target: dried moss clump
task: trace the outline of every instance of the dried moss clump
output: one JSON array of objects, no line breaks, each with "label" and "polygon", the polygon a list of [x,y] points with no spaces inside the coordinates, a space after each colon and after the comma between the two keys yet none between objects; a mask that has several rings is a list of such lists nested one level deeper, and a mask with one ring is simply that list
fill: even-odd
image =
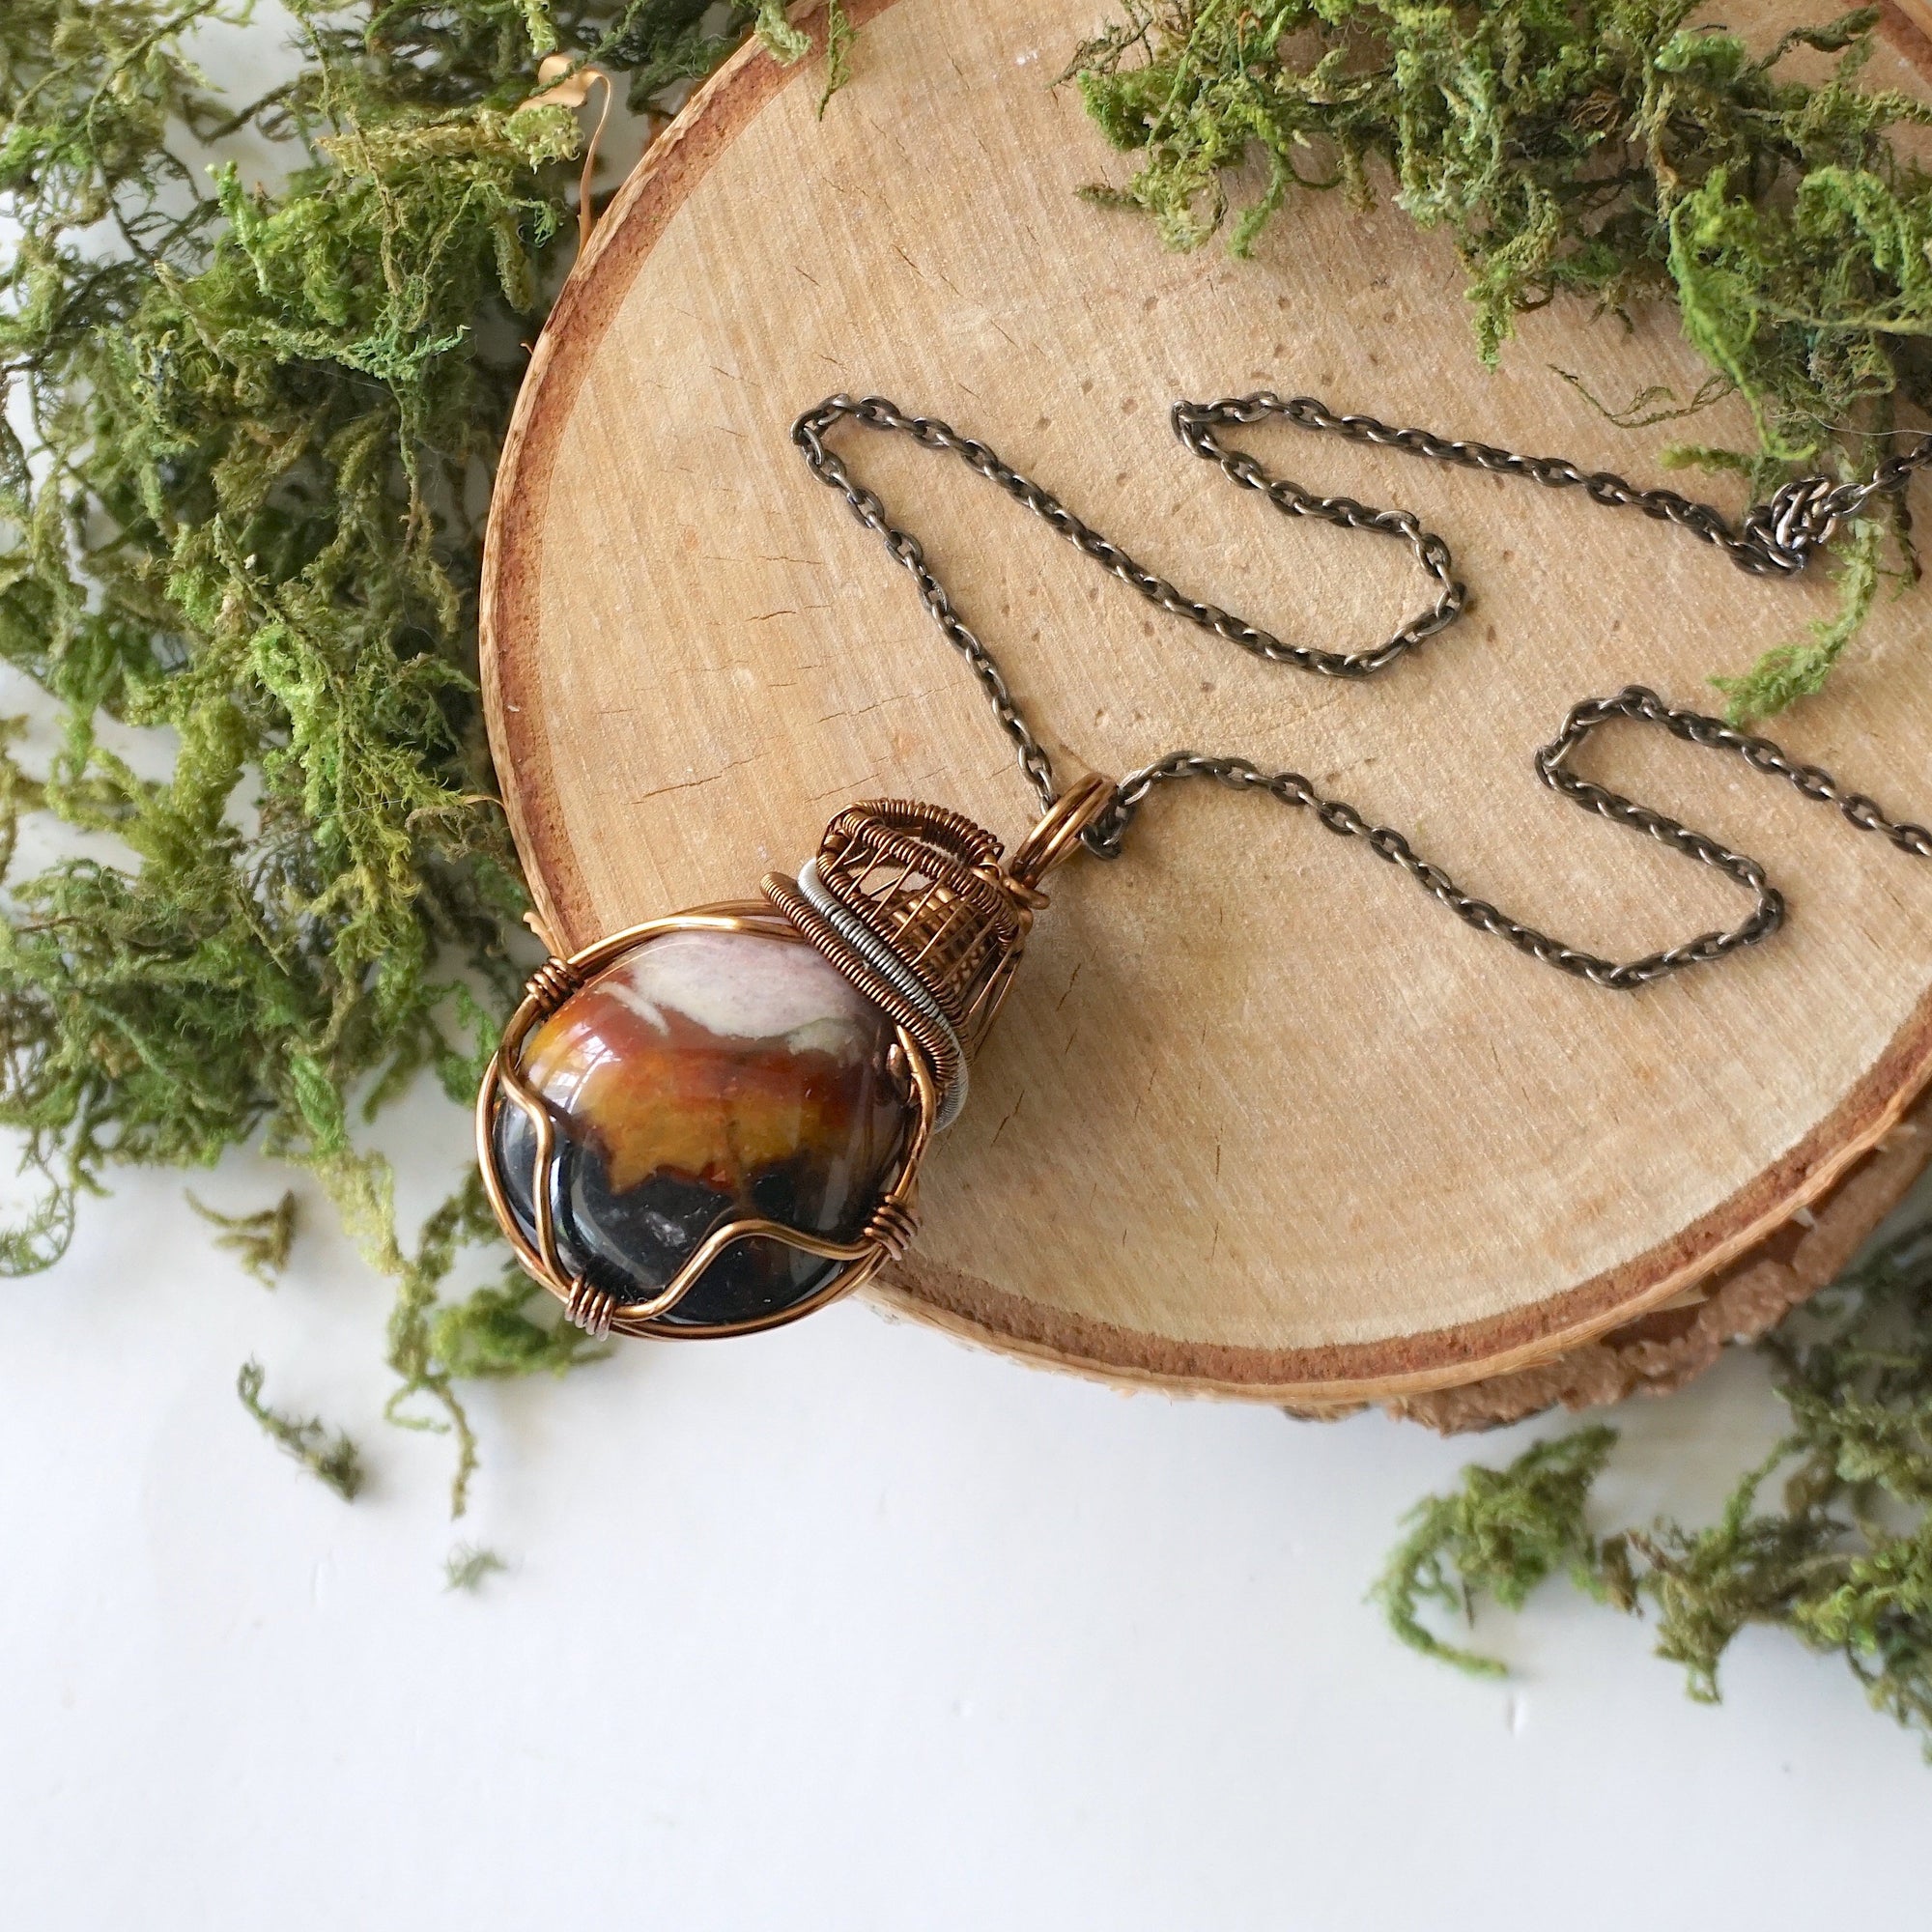
[{"label": "dried moss clump", "polygon": [[[1894,152],[1890,130],[1932,119],[1918,99],[1857,86],[1880,10],[1869,8],[1788,36],[1759,58],[1723,27],[1690,24],[1693,0],[1479,0],[1452,7],[1406,0],[1127,0],[1126,19],[1081,49],[1068,71],[1107,137],[1140,160],[1128,183],[1098,197],[1147,211],[1175,246],[1195,246],[1232,218],[1231,244],[1240,254],[1296,192],[1337,189],[1366,208],[1383,186],[1419,227],[1447,229],[1466,265],[1479,354],[1493,364],[1521,312],[1571,296],[1627,316],[1646,302],[1668,301],[1718,381],[1705,396],[1735,391],[1748,404],[1758,436],[1752,450],[1679,449],[1674,459],[1744,469],[1758,494],[1798,472],[1868,470],[1890,435],[1899,404],[1932,404],[1932,176]],[[1764,716],[1819,688],[1871,605],[1882,537],[1899,538],[1905,569],[1916,572],[1894,506],[1856,530],[1841,576],[1842,612],[1738,677],[1719,681],[1738,719]],[[1265,182],[1244,208],[1231,207],[1230,173],[1255,154],[1266,162]],[[1810,85],[1787,76],[1787,56],[1802,46],[1836,56],[1828,77]]]},{"label": "dried moss clump", "polygon": [[[1771,1356],[1791,1427],[1764,1465],[1743,1478],[1716,1523],[1696,1530],[1669,1520],[1599,1537],[1586,1527],[1588,1495],[1617,1438],[1601,1425],[1535,1445],[1507,1469],[1467,1468],[1460,1492],[1425,1502],[1377,1591],[1393,1629],[1410,1646],[1481,1673],[1500,1672],[1499,1662],[1444,1642],[1419,1615],[1430,1600],[1466,1612],[1485,1597],[1517,1610],[1536,1584],[1559,1571],[1602,1602],[1657,1616],[1659,1655],[1685,1667],[1691,1695],[1716,1702],[1721,1658],[1741,1631],[1757,1624],[1783,1629],[1812,1650],[1841,1655],[1876,1707],[1920,1734],[1932,1758],[1932,1226],[1920,1226],[1890,1240],[1761,1345]],[[1766,1506],[1765,1490],[1781,1473],[1776,1503]]]},{"label": "dried moss clump", "polygon": [[[457,1380],[568,1367],[583,1338],[535,1320],[526,1290],[508,1281],[447,1298],[461,1249],[492,1232],[473,1187],[449,1202],[412,1246],[398,1238],[388,1168],[355,1128],[425,1070],[466,1103],[520,975],[505,947],[526,906],[483,743],[473,666],[481,511],[528,340],[556,272],[580,129],[559,107],[522,111],[540,55],[558,46],[624,71],[643,92],[709,71],[753,19],[693,0],[402,0],[400,5],[288,0],[300,36],[298,76],[256,101],[215,100],[190,63],[191,36],[246,13],[236,0],[10,0],[0,11],[0,211],[15,228],[0,272],[0,656],[39,684],[60,712],[52,764],[30,774],[0,739],[0,856],[12,857],[22,813],[43,813],[89,839],[85,853],[9,880],[0,936],[0,1123],[24,1137],[39,1206],[0,1235],[0,1271],[43,1268],[66,1246],[78,1200],[120,1161],[203,1167],[248,1139],[317,1178],[399,1293],[388,1333],[398,1418],[454,1433],[459,1510],[475,1451]],[[241,129],[293,144],[289,178],[264,185],[208,157]],[[242,1396],[276,1434],[347,1494],[349,1462],[261,1407],[257,1376]],[[286,1209],[226,1231],[262,1271],[286,1250]],[[166,778],[137,772],[127,726],[151,734]]]},{"label": "dried moss clump", "polygon": [[355,1443],[342,1432],[331,1433],[320,1418],[297,1416],[267,1404],[262,1394],[267,1373],[260,1363],[250,1360],[239,1372],[237,1389],[241,1402],[271,1439],[345,1501],[353,1501],[364,1486],[365,1474]]}]

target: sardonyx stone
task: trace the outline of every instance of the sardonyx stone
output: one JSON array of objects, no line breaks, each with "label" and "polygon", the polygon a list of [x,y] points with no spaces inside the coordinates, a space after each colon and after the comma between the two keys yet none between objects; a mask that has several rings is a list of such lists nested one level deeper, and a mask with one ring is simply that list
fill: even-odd
[{"label": "sardonyx stone", "polygon": [[[856,1240],[895,1167],[917,1115],[896,1091],[887,1064],[895,1024],[806,942],[761,931],[674,929],[643,940],[586,983],[527,1037],[521,1062],[526,1081],[550,1108],[559,1136],[553,1198],[560,1252],[568,1267],[631,1303],[649,1298],[722,1222],[753,1215],[837,1240]],[[842,1265],[766,1236],[730,1242],[663,1321],[694,1331],[771,1319],[815,1295]],[[502,1101],[494,1129],[499,1169],[519,1225],[534,1240],[531,1184],[535,1133],[521,1109]]]}]

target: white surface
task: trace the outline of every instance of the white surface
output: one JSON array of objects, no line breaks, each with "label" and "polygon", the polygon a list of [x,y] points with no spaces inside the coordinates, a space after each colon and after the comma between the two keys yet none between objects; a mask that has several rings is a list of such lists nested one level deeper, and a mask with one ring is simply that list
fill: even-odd
[{"label": "white surface", "polygon": [[[169,1177],[153,1177],[96,1206],[61,1269],[0,1291],[0,1918],[20,1930],[444,1927],[915,1928],[1594,1928],[1887,1923],[1919,1891],[1931,1778],[1909,1739],[1867,1712],[1843,1668],[1768,1634],[1739,1644],[1719,1711],[1691,1706],[1639,1627],[1549,1591],[1523,1620],[1479,1628],[1520,1669],[1509,1684],[1472,1683],[1397,1648],[1362,1601],[1402,1510],[1473,1452],[1377,1419],[1294,1426],[1269,1411],[1127,1397],[1019,1368],[848,1304],[778,1335],[720,1346],[639,1347],[577,1378],[478,1394],[487,1458],[469,1522],[443,1521],[444,1446],[380,1424],[382,1297],[316,1210],[289,1278],[270,1295],[216,1255]],[[1779,1413],[1742,1360],[1691,1394],[1639,1409],[1606,1508],[1704,1510]],[[231,1389],[249,1353],[268,1364],[270,1397],[348,1423],[375,1466],[371,1492],[349,1508],[261,1439]],[[514,1566],[473,1597],[444,1593],[440,1562],[459,1534],[502,1549]],[[279,1177],[238,1161],[200,1188],[230,1208],[271,1200]],[[1494,1462],[1528,1438],[1520,1430],[1479,1446]]]},{"label": "white surface", "polygon": [[[1720,1711],[1692,1707],[1639,1628],[1551,1589],[1525,1619],[1478,1629],[1519,1666],[1509,1684],[1471,1683],[1395,1647],[1363,1601],[1404,1509],[1472,1456],[1503,1461],[1531,1432],[1458,1446],[1371,1416],[1321,1428],[1267,1412],[1120,1395],[1018,1368],[847,1305],[781,1334],[720,1347],[642,1348],[571,1380],[474,1393],[486,1459],[469,1521],[445,1522],[446,1445],[381,1424],[383,1288],[363,1273],[313,1200],[294,1269],[270,1295],[214,1250],[171,1176],[133,1176],[86,1211],[74,1252],[50,1277],[0,1285],[0,1920],[21,1932],[676,1927],[678,1932],[1316,1928],[1771,1928],[1920,1918],[1931,1776],[1910,1740],[1868,1713],[1843,1667],[1763,1634],[1737,1646]],[[1685,1397],[1631,1414],[1632,1444],[1603,1501],[1622,1519],[1708,1510],[1781,1413],[1742,1360]],[[261,1358],[272,1400],[348,1424],[374,1465],[370,1492],[348,1508],[266,1443],[232,1395],[237,1367]],[[418,1212],[464,1155],[462,1120],[430,1099],[387,1131]],[[441,1560],[458,1539],[499,1548],[514,1564],[474,1598],[444,1593]],[[272,1201],[284,1177],[241,1159],[198,1184],[211,1203],[241,1210]]]}]

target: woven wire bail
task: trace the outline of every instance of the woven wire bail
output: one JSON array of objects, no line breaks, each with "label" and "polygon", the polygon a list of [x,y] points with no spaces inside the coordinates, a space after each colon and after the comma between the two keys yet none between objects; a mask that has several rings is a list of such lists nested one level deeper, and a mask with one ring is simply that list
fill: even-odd
[{"label": "woven wire bail", "polygon": [[1077,845],[1081,833],[1114,797],[1113,781],[1089,776],[1057,800],[1005,868],[998,839],[971,820],[941,807],[904,800],[875,800],[846,810],[829,825],[817,856],[793,879],[775,874],[763,883],[766,895],[805,937],[902,1027],[923,1055],[943,1096],[938,1125],[950,1124],[965,1102],[969,1056],[986,1032],[1017,967],[1040,896],[1032,882]]}]

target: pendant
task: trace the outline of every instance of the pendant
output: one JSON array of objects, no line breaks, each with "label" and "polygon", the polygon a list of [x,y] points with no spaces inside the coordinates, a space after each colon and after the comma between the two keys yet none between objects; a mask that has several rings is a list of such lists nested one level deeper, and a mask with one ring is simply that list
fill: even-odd
[{"label": "pendant", "polygon": [[1091,774],[1065,792],[1005,863],[996,838],[954,811],[921,803],[879,800],[841,811],[798,877],[767,876],[762,900],[708,906],[633,926],[537,970],[483,1078],[476,1112],[477,1151],[487,1196],[520,1263],[586,1331],[677,1338],[741,1334],[788,1322],[857,1288],[914,1239],[918,1177],[933,1136],[955,1119],[967,1096],[970,1065],[1015,974],[1041,895],[1037,884],[1112,803],[1114,782]]}]

